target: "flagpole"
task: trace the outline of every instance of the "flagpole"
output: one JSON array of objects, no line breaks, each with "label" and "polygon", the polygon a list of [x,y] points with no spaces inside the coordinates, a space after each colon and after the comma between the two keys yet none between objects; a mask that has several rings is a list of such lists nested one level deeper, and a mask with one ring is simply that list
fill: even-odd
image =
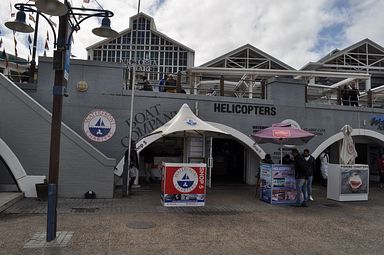
[{"label": "flagpole", "polygon": [[36,15],[36,18],[34,34],[33,43],[32,56],[29,73],[29,81],[30,83],[34,83],[35,79],[34,80],[36,68],[36,63],[35,59],[36,55],[37,39],[38,35],[39,15],[40,16],[38,12]]}]

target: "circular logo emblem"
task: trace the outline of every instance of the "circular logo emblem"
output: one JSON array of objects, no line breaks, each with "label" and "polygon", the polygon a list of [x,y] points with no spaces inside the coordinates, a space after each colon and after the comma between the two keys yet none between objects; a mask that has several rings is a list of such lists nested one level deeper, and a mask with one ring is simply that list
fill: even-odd
[{"label": "circular logo emblem", "polygon": [[173,177],[173,182],[174,186],[178,191],[182,192],[187,193],[195,189],[198,183],[198,176],[196,172],[191,168],[187,167],[184,167],[177,169]]},{"label": "circular logo emblem", "polygon": [[110,139],[114,134],[116,129],[116,125],[115,120],[111,114],[103,110],[93,110],[86,116],[83,123],[83,127],[84,131],[88,138],[94,141],[99,142],[104,142]]}]

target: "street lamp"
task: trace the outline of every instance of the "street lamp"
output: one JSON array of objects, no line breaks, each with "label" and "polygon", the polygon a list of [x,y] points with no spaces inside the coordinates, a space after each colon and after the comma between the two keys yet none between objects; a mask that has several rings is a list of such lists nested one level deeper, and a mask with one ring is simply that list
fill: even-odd
[{"label": "street lamp", "polygon": [[[55,79],[53,89],[53,99],[51,129],[50,151],[49,168],[48,193],[47,228],[47,241],[53,241],[56,237],[57,215],[57,190],[59,173],[60,145],[62,110],[63,96],[67,95],[66,89],[69,73],[70,56],[71,38],[74,31],[80,30],[80,23],[91,17],[103,17],[103,23],[101,27],[93,31],[97,35],[104,37],[115,37],[119,34],[110,28],[110,24],[109,17],[114,16],[113,12],[107,10],[103,10],[72,7],[68,1],[64,0],[65,10],[59,5],[57,0],[36,0],[35,4],[23,4],[21,3],[15,4],[15,8],[20,10],[18,14],[19,19],[5,24],[10,29],[20,32],[32,32],[31,29],[23,29],[25,24],[18,26],[21,23],[25,22],[25,12],[35,12],[45,18],[52,28],[54,35],[56,49],[54,53],[53,64],[53,68],[55,71]],[[56,39],[56,31],[43,12],[49,15],[59,15],[59,26],[57,40]],[[55,12],[55,6],[57,6],[58,12]]]}]

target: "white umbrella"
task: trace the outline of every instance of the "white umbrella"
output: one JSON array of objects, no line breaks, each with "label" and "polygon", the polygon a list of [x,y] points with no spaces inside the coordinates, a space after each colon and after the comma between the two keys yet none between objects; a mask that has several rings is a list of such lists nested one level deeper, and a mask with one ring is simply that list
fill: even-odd
[{"label": "white umbrella", "polygon": [[340,154],[340,158],[341,164],[355,164],[355,158],[358,156],[355,147],[351,134],[353,130],[351,126],[347,125],[344,125],[341,129],[344,135],[342,146]]}]

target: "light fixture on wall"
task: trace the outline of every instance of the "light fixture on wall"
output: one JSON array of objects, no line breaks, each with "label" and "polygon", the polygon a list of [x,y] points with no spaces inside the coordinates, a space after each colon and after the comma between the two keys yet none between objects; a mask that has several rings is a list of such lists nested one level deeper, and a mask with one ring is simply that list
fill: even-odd
[{"label": "light fixture on wall", "polygon": [[88,89],[88,83],[84,80],[82,80],[78,82],[77,85],[77,90],[80,92],[86,92]]}]

